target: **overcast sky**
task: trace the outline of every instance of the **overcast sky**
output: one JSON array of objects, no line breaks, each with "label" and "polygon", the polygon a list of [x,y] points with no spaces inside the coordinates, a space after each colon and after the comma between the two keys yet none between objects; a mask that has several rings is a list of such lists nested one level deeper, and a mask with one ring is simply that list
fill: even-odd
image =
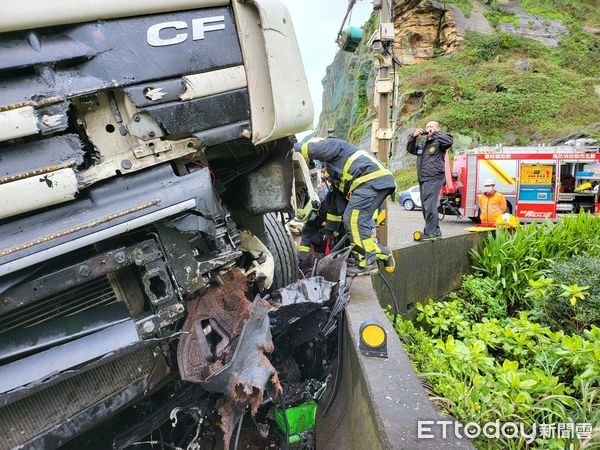
[{"label": "overcast sky", "polygon": [[[335,42],[337,32],[339,29],[348,6],[348,0],[281,0],[287,7],[291,15],[303,60],[315,111],[315,126],[318,120],[321,109],[322,88],[321,81],[325,75],[326,67],[332,62],[338,48]],[[350,19],[350,25],[360,27],[365,23],[372,10],[372,4],[370,0],[358,0],[353,9]],[[307,133],[301,133],[299,137],[303,136]]]}]

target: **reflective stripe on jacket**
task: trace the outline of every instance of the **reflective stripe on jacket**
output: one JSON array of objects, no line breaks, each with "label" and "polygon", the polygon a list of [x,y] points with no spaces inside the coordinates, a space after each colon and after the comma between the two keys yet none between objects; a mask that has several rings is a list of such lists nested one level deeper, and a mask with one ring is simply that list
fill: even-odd
[{"label": "reflective stripe on jacket", "polygon": [[478,203],[481,213],[480,217],[482,225],[495,227],[496,223],[496,219],[507,210],[507,206],[505,196],[498,192],[494,192],[490,197],[484,194],[479,195]]},{"label": "reflective stripe on jacket", "polygon": [[296,147],[296,151],[300,151],[306,160],[318,160],[326,165],[326,169],[335,187],[344,194],[351,192],[365,183],[370,183],[375,189],[396,189],[392,173],[373,155],[366,151],[360,150],[347,142],[336,138],[329,138],[325,139],[313,138],[299,147]]}]

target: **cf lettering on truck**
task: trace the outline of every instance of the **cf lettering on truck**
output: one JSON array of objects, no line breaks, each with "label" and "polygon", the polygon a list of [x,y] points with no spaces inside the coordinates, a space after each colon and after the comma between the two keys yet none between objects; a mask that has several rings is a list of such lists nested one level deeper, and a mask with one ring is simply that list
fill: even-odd
[{"label": "cf lettering on truck", "polygon": [[[167,37],[169,34],[169,29],[174,30],[188,30],[188,24],[184,21],[172,21],[156,24],[148,28],[147,33],[147,42],[152,46],[158,47],[178,44],[184,42],[188,37],[188,33],[184,32],[178,33],[171,37]],[[203,40],[205,37],[205,33],[211,31],[225,30],[224,16],[209,17],[192,19],[191,23],[192,37],[192,41]]]}]

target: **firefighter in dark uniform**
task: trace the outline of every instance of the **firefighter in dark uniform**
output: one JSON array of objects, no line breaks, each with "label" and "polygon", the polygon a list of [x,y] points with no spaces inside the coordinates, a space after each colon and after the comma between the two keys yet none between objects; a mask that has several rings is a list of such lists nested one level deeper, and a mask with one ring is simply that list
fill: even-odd
[{"label": "firefighter in dark uniform", "polygon": [[[441,238],[438,216],[438,197],[445,180],[445,153],[453,144],[453,137],[440,131],[440,124],[434,120],[426,124],[425,130],[417,129],[407,142],[407,151],[412,154],[417,155],[417,170],[423,214],[425,223],[423,240],[432,240]],[[417,144],[417,138],[422,135],[427,135],[426,139]]]},{"label": "firefighter in dark uniform", "polygon": [[314,138],[301,145],[296,144],[295,149],[300,152],[307,161],[316,160],[324,163],[332,188],[348,203],[332,202],[328,211],[326,230],[330,230],[336,220],[344,223],[345,230],[353,246],[353,264],[348,270],[348,275],[359,275],[377,273],[377,260],[382,261],[386,271],[393,272],[395,264],[393,257],[389,249],[377,243],[374,237],[375,222],[373,220],[373,215],[387,197],[395,191],[395,183],[392,173],[371,153],[358,149],[346,141],[335,138]]},{"label": "firefighter in dark uniform", "polygon": [[302,229],[300,245],[298,249],[299,254],[298,257],[300,269],[305,272],[310,270],[314,261],[313,256],[315,253],[324,254],[334,246],[336,240],[340,235],[341,229],[341,215],[333,215],[330,211],[344,210],[346,201],[337,191],[322,189],[317,192],[321,203],[320,208],[316,213],[316,217],[306,222]]}]

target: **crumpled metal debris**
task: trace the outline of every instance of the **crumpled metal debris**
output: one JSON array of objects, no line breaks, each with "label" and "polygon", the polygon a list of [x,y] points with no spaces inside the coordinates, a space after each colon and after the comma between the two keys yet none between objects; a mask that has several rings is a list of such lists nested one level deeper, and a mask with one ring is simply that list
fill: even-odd
[{"label": "crumpled metal debris", "polygon": [[223,284],[212,288],[202,297],[188,304],[189,314],[182,329],[183,335],[178,348],[178,362],[183,380],[198,383],[207,391],[224,393],[224,397],[216,404],[221,417],[221,428],[224,434],[224,445],[227,450],[235,425],[241,415],[249,405],[253,416],[261,405],[266,389],[271,397],[277,398],[281,390],[276,371],[266,355],[274,350],[269,324],[268,311],[272,307],[258,296],[252,303],[246,299],[247,281],[243,274],[236,268],[223,275]]},{"label": "crumpled metal debris", "polygon": [[271,331],[273,335],[278,335],[284,331],[297,321],[323,306],[330,298],[335,283],[326,281],[321,277],[314,277],[301,280],[277,291],[270,296],[269,301],[273,306],[269,313],[271,321]]},{"label": "crumpled metal debris", "polygon": [[182,329],[182,336],[178,349],[178,362],[182,380],[198,383],[202,383],[229,362],[235,348],[235,343],[239,338],[245,320],[249,317],[252,304],[246,299],[247,283],[245,276],[236,269],[228,272],[222,276],[222,284],[210,288],[205,295],[195,300],[189,301],[187,305],[188,315]]},{"label": "crumpled metal debris", "polygon": [[322,276],[325,280],[338,283],[342,286],[345,286],[347,264],[347,260],[351,250],[351,246],[329,254],[318,261],[314,270],[314,274],[318,276]]},{"label": "crumpled metal debris", "polygon": [[[280,358],[283,353],[287,359],[306,353],[304,357],[308,364],[322,365],[324,350],[322,343],[326,335],[335,329],[338,316],[348,302],[348,288],[345,284],[345,267],[348,251],[344,250],[322,260],[317,266],[315,273],[324,275],[304,279],[283,288],[263,299],[258,295],[252,303],[247,299],[248,281],[244,273],[235,268],[221,276],[220,285],[209,288],[206,294],[196,300],[188,302],[188,315],[184,324],[178,350],[178,361],[182,379],[199,384],[209,392],[224,393],[215,406],[221,417],[220,426],[224,434],[224,448],[228,449],[231,438],[242,414],[250,407],[251,415],[255,415],[265,396],[270,396],[274,401],[281,395],[282,389],[277,372],[267,355],[274,352],[273,336],[278,343],[279,361],[286,362]],[[312,373],[311,367],[304,367],[303,371]],[[291,369],[299,370],[296,362]],[[322,350],[316,353],[315,348]]]}]

